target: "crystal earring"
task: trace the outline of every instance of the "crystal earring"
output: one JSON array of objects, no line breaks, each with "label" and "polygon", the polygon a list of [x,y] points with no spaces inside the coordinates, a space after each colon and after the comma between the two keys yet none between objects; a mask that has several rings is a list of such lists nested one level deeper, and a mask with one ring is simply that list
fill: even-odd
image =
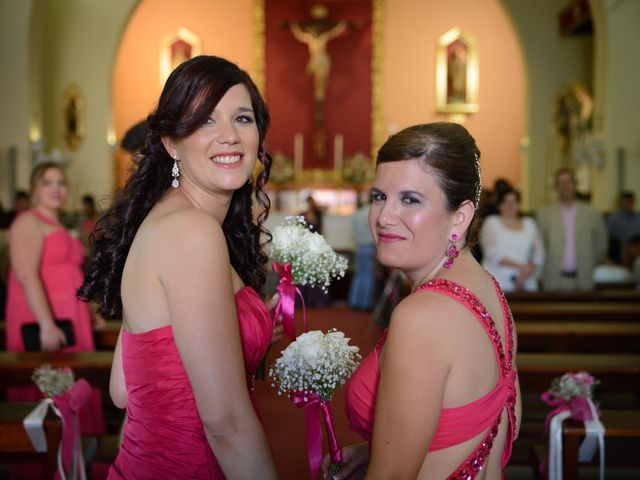
[{"label": "crystal earring", "polygon": [[459,252],[454,242],[459,238],[457,234],[453,233],[450,238],[450,242],[446,252],[447,259],[444,264],[444,267],[448,269],[452,269],[454,259],[459,256]]},{"label": "crystal earring", "polygon": [[178,178],[180,175],[179,168],[177,162],[178,160],[176,155],[174,159],[173,167],[172,168],[171,175],[173,178],[171,185],[176,190],[179,186],[179,182]]}]

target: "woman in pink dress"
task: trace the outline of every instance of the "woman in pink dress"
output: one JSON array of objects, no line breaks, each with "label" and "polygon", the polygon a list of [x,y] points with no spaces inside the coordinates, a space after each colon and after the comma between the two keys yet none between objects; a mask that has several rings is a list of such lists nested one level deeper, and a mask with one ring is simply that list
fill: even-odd
[{"label": "woman in pink dress", "polygon": [[333,478],[342,479],[367,467],[366,478],[475,479],[495,479],[501,477],[518,431],[520,404],[515,363],[515,333],[509,307],[496,281],[475,260],[469,249],[468,241],[481,191],[479,152],[473,139],[464,127],[451,123],[434,123],[410,127],[389,138],[378,153],[376,175],[371,191],[369,223],[376,245],[377,257],[383,265],[403,271],[413,285],[412,292],[395,308],[388,328],[371,354],[366,357],[347,385],[345,408],[352,429],[361,434],[368,443],[344,448],[345,468]]},{"label": "woman in pink dress", "polygon": [[123,324],[114,354],[110,390],[114,405],[127,409],[127,420],[119,452],[108,478],[191,479],[277,478],[268,442],[253,404],[253,376],[271,341],[273,323],[260,295],[264,283],[266,258],[261,249],[262,225],[268,211],[268,199],[263,191],[272,161],[263,146],[269,118],[264,101],[251,78],[234,64],[215,56],[198,56],[181,64],[168,78],[155,111],[148,118],[147,138],[135,173],[96,227],[91,264],[81,294],[97,303],[105,317],[121,316]]},{"label": "woman in pink dress", "polygon": [[[25,350],[21,329],[23,325],[38,323],[40,328],[40,338],[42,350],[47,351],[61,350],[67,352],[94,350],[92,316],[88,304],[78,299],[75,293],[82,283],[83,248],[79,240],[69,234],[58,218],[60,209],[68,198],[68,189],[65,176],[61,166],[54,163],[44,163],[35,168],[32,175],[32,196],[35,206],[19,215],[12,224],[8,234],[11,269],[9,274],[6,313],[7,337],[7,350],[21,352]],[[71,321],[75,338],[75,345],[66,345],[65,334],[53,321],[66,319]]]}]

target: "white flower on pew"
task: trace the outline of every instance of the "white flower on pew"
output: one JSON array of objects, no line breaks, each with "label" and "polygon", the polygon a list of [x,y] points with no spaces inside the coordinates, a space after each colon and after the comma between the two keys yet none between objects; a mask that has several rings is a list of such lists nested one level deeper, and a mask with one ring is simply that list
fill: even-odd
[{"label": "white flower on pew", "polygon": [[31,377],[39,389],[48,399],[62,394],[72,387],[75,381],[74,373],[69,367],[59,368],[55,368],[46,363],[35,369]]},{"label": "white flower on pew", "polygon": [[555,398],[561,398],[568,401],[578,397],[584,397],[593,399],[593,389],[601,382],[585,371],[581,371],[576,373],[569,372],[559,377],[554,378],[548,391],[551,396]]}]

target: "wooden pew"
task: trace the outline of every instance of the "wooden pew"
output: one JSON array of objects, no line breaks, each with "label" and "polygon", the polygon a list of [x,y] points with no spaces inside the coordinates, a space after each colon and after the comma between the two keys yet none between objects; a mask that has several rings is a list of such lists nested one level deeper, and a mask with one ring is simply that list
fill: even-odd
[{"label": "wooden pew", "polygon": [[[601,420],[605,428],[605,471],[612,467],[620,466],[628,468],[632,467],[636,468],[640,467],[640,459],[630,447],[637,444],[640,437],[640,410],[602,410]],[[571,419],[567,419],[562,423],[563,465],[563,479],[568,480],[577,480],[579,467],[578,456],[579,447],[585,435],[584,423]],[[538,467],[546,458],[546,446],[539,444],[531,447],[529,451],[529,461],[535,473],[533,478],[542,479],[538,472]],[[594,458],[589,465],[597,469],[599,465],[599,451],[596,451]]]},{"label": "wooden pew", "polygon": [[0,402],[0,463],[19,463],[44,464],[45,479],[53,479],[57,468],[57,455],[62,433],[62,425],[60,419],[50,411],[43,424],[47,441],[47,452],[41,453],[35,451],[22,423],[25,416],[36,406],[38,402]]},{"label": "wooden pew", "polygon": [[572,321],[562,322],[534,321],[515,322],[518,340],[518,351],[523,352],[553,352],[576,353],[640,353],[640,322],[619,322],[615,321],[585,322]]},{"label": "wooden pew", "polygon": [[595,303],[623,302],[632,303],[640,303],[640,291],[630,289],[626,290],[615,290],[575,291],[540,291],[530,292],[526,291],[506,292],[505,295],[510,304],[520,302],[572,302]]},{"label": "wooden pew", "polygon": [[567,372],[587,371],[597,378],[601,380],[601,384],[597,387],[597,391],[602,393],[617,392],[622,392],[640,395],[640,354],[588,354],[566,353],[540,353],[518,352],[516,360],[521,389],[524,392],[536,392],[540,394],[548,389],[553,379]]},{"label": "wooden pew", "polygon": [[535,321],[640,321],[640,303],[632,302],[609,302],[605,303],[595,302],[563,302],[523,301],[510,304],[513,317],[516,322]]},{"label": "wooden pew", "polygon": [[110,372],[113,355],[112,351],[79,352],[73,353],[47,352],[14,352],[0,351],[0,379],[2,379],[2,386],[6,387],[11,385],[32,384],[31,375],[35,369],[46,363],[58,368],[68,366],[73,370],[76,378],[85,378],[93,387],[102,388],[108,391]]}]

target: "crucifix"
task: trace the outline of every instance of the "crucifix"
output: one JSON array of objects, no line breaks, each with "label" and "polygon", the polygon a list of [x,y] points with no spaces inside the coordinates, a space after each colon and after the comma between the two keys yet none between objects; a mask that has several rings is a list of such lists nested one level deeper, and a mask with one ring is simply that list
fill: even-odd
[{"label": "crucifix", "polygon": [[307,74],[312,75],[314,83],[314,128],[313,151],[316,158],[322,161],[326,160],[325,134],[324,123],[324,104],[331,66],[331,59],[327,51],[327,45],[329,41],[339,36],[351,27],[357,27],[356,22],[341,20],[337,21],[327,19],[328,11],[326,6],[319,4],[312,6],[310,20],[296,21],[285,22],[284,26],[289,28],[295,39],[307,45],[309,53],[309,60],[306,68]]}]

